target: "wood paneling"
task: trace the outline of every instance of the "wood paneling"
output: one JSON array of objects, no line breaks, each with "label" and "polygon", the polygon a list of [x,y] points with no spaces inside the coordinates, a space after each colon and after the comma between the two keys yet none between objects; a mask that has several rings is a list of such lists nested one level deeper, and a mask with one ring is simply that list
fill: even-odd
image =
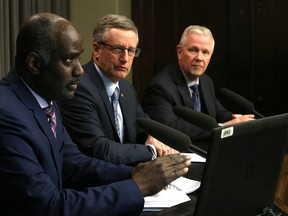
[{"label": "wood paneling", "polygon": [[228,88],[252,101],[259,112],[266,116],[288,112],[288,105],[282,101],[286,99],[288,75],[288,30],[287,26],[288,14],[288,0],[241,0],[235,1],[229,0],[217,1],[209,0],[205,1],[183,0],[140,0],[132,1],[132,18],[139,29],[140,43],[139,45],[142,49],[141,55],[134,61],[133,70],[133,82],[141,102],[144,89],[155,73],[159,72],[165,65],[177,62],[176,52],[175,48],[185,27],[192,24],[206,25],[213,33],[216,43],[215,50],[207,72],[213,79],[216,90],[222,87]]}]

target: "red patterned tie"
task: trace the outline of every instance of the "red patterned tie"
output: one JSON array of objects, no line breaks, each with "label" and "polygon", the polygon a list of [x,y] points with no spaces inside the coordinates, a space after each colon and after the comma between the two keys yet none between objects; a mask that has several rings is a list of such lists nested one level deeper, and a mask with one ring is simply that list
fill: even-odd
[{"label": "red patterned tie", "polygon": [[56,120],[56,116],[55,112],[53,108],[53,105],[51,105],[45,108],[43,108],[44,111],[48,119],[48,120],[50,123],[51,128],[53,133],[56,139],[56,127],[57,125]]}]

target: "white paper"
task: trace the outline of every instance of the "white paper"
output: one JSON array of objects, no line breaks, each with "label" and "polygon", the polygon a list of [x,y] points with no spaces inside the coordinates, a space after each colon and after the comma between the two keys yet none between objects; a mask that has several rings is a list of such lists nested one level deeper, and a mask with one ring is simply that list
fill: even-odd
[{"label": "white paper", "polygon": [[190,200],[189,196],[187,194],[192,192],[196,190],[200,187],[200,182],[183,177],[181,177],[170,183],[169,187],[168,185],[168,188],[162,190],[158,193],[152,196],[148,196],[144,198],[145,202],[144,207],[144,211],[159,211],[165,208],[169,208],[171,207]]},{"label": "white paper", "polygon": [[179,177],[179,178],[173,181],[170,185],[174,187],[179,190],[180,190],[187,194],[191,193],[197,190],[200,186],[201,182],[194,180],[189,179],[185,177]]},{"label": "white paper", "polygon": [[157,211],[164,209],[162,208],[168,208],[176,205],[190,200],[190,199],[185,192],[181,191],[178,191],[175,187],[171,187],[171,186],[166,189],[161,190],[160,192],[152,196],[148,196],[144,198],[145,202],[144,207],[144,211],[158,210]]}]

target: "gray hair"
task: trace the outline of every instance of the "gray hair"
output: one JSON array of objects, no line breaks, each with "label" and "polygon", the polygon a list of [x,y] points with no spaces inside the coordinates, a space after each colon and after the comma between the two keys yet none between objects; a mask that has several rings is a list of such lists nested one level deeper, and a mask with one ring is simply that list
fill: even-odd
[{"label": "gray hair", "polygon": [[187,36],[192,33],[196,33],[204,35],[209,35],[212,39],[212,48],[214,51],[215,42],[214,38],[211,32],[207,27],[196,25],[191,25],[187,27],[184,31],[181,37],[179,44],[182,45],[186,42]]},{"label": "gray hair", "polygon": [[121,15],[111,14],[107,14],[99,20],[94,28],[93,33],[93,42],[105,41],[107,36],[107,32],[111,29],[114,28],[124,30],[131,30],[135,32],[137,37],[137,44],[139,41],[138,30],[136,26],[133,21],[125,16]]}]

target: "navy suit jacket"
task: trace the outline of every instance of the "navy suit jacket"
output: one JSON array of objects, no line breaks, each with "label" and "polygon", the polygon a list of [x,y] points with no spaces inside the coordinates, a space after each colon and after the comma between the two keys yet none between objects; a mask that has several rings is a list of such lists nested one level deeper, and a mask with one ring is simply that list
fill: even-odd
[{"label": "navy suit jacket", "polygon": [[46,116],[33,95],[19,77],[14,69],[7,77],[0,81],[0,201],[0,209],[8,215],[27,215],[76,216],[83,215],[87,216],[106,215],[137,215],[141,213],[144,204],[144,200],[140,190],[131,176],[132,167],[122,165],[118,166],[86,156],[78,150],[76,145],[72,142],[61,122],[61,117],[56,104],[57,132],[57,141],[54,137]]},{"label": "navy suit jacket", "polygon": [[69,100],[60,102],[59,105],[63,119],[64,124],[73,141],[78,144],[79,148],[86,154],[97,158],[112,162],[117,164],[121,163],[133,165],[151,160],[152,157],[150,152],[144,143],[148,135],[137,126],[137,118],[147,116],[142,109],[138,102],[136,92],[132,86],[127,80],[123,79],[119,80],[120,94],[120,98],[119,102],[122,110],[125,131],[123,144],[121,144],[116,130],[113,112],[104,84],[94,65],[93,61],[89,61],[86,65],[83,66],[85,73],[81,78],[80,82],[73,98]]},{"label": "navy suit jacket", "polygon": [[[147,86],[144,93],[143,104],[144,111],[153,119],[172,127],[190,136],[192,140],[197,140],[205,137],[209,137],[210,133],[176,116],[173,111],[173,107],[178,106],[184,106],[193,109],[191,97],[186,81],[179,65],[169,65],[163,69],[160,73],[155,75],[151,82]],[[218,123],[227,121],[232,119],[232,113],[224,108],[215,96],[214,87],[212,80],[208,75],[204,74],[200,77],[199,83],[200,87],[201,107],[201,112],[205,113],[215,118]]]}]

